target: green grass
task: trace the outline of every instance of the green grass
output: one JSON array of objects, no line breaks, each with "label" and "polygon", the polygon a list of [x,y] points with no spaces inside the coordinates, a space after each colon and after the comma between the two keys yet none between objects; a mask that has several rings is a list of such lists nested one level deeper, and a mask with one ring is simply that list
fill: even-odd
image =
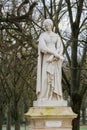
[{"label": "green grass", "polygon": [[[24,127],[26,126],[24,125],[23,124],[20,128],[20,130],[29,130],[29,126]],[[2,130],[6,130],[6,125],[4,125],[2,129]],[[11,130],[14,130],[14,126],[11,126]]]},{"label": "green grass", "polygon": [[[29,130],[29,126],[24,127],[26,126],[24,125],[22,125],[20,129],[21,130]],[[81,126],[80,130],[87,130],[87,126]],[[6,125],[4,125],[2,130],[6,130]],[[14,130],[14,126],[13,127],[12,125],[11,130]]]},{"label": "green grass", "polygon": [[87,130],[87,125],[83,126],[80,126],[80,130]]},{"label": "green grass", "polygon": [[82,128],[79,130],[87,130],[87,128]]}]

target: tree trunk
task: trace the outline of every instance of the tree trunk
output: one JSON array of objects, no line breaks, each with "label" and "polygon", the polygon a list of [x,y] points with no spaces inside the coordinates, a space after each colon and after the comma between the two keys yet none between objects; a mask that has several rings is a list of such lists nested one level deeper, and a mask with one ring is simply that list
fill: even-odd
[{"label": "tree trunk", "polygon": [[7,130],[11,130],[11,115],[10,108],[8,108],[7,117]]},{"label": "tree trunk", "polygon": [[14,117],[15,123],[15,130],[20,130],[20,118],[19,113],[18,104],[16,102],[15,107],[15,119]]},{"label": "tree trunk", "polygon": [[82,122],[84,126],[86,123],[86,108],[85,108],[83,109],[82,110]]},{"label": "tree trunk", "polygon": [[15,130],[20,130],[20,123],[19,119],[15,121]]},{"label": "tree trunk", "polygon": [[80,113],[82,101],[82,99],[81,95],[80,95],[77,93],[79,92],[75,93],[72,94],[71,105],[73,112],[77,114],[77,118],[73,119],[72,123],[73,127],[72,130],[80,130]]},{"label": "tree trunk", "polygon": [[72,130],[80,130],[80,114],[78,114],[77,118],[73,119],[72,124],[73,127]]},{"label": "tree trunk", "polygon": [[0,130],[2,130],[2,129],[3,119],[2,121],[3,117],[2,111],[0,111]]}]

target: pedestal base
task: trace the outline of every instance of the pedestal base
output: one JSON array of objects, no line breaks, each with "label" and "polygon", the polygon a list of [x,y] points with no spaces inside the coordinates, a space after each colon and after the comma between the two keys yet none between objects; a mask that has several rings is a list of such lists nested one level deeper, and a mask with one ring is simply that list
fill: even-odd
[{"label": "pedestal base", "polygon": [[42,107],[48,107],[55,106],[53,107],[58,106],[67,106],[67,101],[66,101],[62,99],[57,101],[47,100],[37,100],[33,102],[33,106],[35,107],[39,107],[37,106]]},{"label": "pedestal base", "polygon": [[72,130],[72,124],[71,126],[72,119],[76,118],[77,115],[74,113],[73,113],[71,108],[69,107],[65,107],[60,106],[56,107],[31,107],[27,113],[25,114],[25,118],[28,118],[30,122],[29,129],[30,130]]}]

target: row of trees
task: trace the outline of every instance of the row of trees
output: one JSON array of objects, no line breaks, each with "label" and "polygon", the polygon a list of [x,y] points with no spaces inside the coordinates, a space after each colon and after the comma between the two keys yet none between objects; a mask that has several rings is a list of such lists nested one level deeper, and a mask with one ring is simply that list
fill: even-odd
[{"label": "row of trees", "polygon": [[[17,1],[19,2],[12,0],[14,1],[2,1],[1,5],[0,28],[0,116],[1,118],[0,123],[0,130],[2,129],[2,119],[5,112],[7,116],[7,130],[10,130],[11,128],[11,123],[12,119],[15,125],[15,130],[19,130],[20,128],[20,121],[22,117],[24,112],[26,112],[29,106],[32,106],[32,102],[34,98],[35,94],[32,93],[35,93],[35,90],[36,69],[35,65],[36,67],[37,50],[33,48],[33,50],[31,45],[32,41],[31,28],[31,24],[29,23],[29,19],[33,19],[31,18],[32,16],[34,6],[35,8],[36,3],[31,3],[29,4],[28,1]],[[27,9],[28,12],[24,12],[24,13],[21,17],[21,13],[20,12],[22,7],[23,13],[23,6],[28,4]],[[29,9],[28,8],[29,5]],[[16,14],[17,12],[17,16]]]},{"label": "row of trees", "polygon": [[86,57],[87,51],[87,25],[86,8],[87,10],[86,0],[48,0],[28,1],[30,0],[13,0],[9,1],[5,0],[1,0],[0,5],[0,130],[2,129],[2,118],[4,113],[7,112],[8,121],[7,130],[10,130],[10,121],[11,121],[10,117],[14,118],[15,126],[15,130],[20,130],[20,119],[23,114],[25,106],[26,108],[26,112],[30,105],[31,107],[33,101],[36,97],[35,93],[36,75],[37,53],[37,40],[40,34],[43,30],[42,23],[44,19],[49,18],[53,20],[54,26],[54,31],[60,35],[64,48],[65,64],[63,64],[63,91],[68,93],[67,94],[70,99],[70,104],[74,112],[79,116],[73,120],[73,130],[79,130],[80,111],[83,99],[87,92],[87,72],[86,74],[87,68],[87,55]]}]

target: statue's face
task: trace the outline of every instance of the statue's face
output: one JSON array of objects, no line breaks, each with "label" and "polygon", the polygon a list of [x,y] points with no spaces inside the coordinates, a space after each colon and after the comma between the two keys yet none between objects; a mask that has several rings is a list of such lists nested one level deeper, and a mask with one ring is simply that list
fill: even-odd
[{"label": "statue's face", "polygon": [[47,24],[46,23],[45,28],[47,31],[51,31],[52,29],[52,28],[51,24]]}]

